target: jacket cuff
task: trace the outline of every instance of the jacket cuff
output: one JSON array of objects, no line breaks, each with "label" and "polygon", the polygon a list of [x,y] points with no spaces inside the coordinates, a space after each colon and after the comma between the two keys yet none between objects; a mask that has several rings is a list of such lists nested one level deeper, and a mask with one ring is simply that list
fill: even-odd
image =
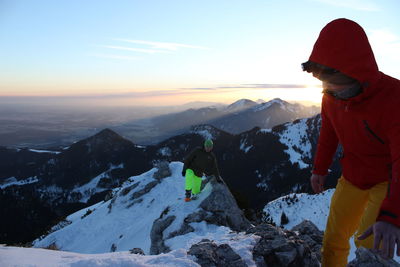
[{"label": "jacket cuff", "polygon": [[399,227],[400,227],[400,218],[398,213],[392,211],[388,205],[388,201],[387,203],[385,199],[384,202],[383,201],[382,206],[376,221],[383,221],[388,222]]}]

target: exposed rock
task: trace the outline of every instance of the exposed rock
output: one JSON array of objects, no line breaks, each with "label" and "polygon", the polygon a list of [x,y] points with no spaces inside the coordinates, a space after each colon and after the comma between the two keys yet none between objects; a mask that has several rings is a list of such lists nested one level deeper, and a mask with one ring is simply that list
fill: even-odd
[{"label": "exposed rock", "polygon": [[136,183],[135,183],[129,186],[122,189],[120,193],[121,196],[125,196],[126,195],[132,190],[136,188],[140,183],[138,182]]},{"label": "exposed rock", "polygon": [[188,254],[195,256],[198,259],[195,261],[203,267],[223,267],[227,266],[234,267],[246,267],[247,265],[239,255],[235,253],[231,247],[227,244],[217,245],[209,240],[203,239],[202,241],[194,245],[189,249]]},{"label": "exposed rock", "polygon": [[174,221],[176,217],[174,216],[169,216],[163,219],[163,213],[160,218],[154,221],[151,231],[150,235],[151,241],[150,254],[155,255],[162,253],[166,253],[170,251],[170,250],[164,243],[163,235],[163,231]]},{"label": "exposed rock", "polygon": [[280,228],[267,224],[262,224],[247,231],[247,233],[253,233],[260,236],[261,238],[254,247],[253,252],[253,258],[257,266],[306,266],[311,267],[320,265],[317,255],[311,249],[309,245],[293,232],[289,231],[284,231]]},{"label": "exposed rock", "polygon": [[184,235],[191,232],[194,232],[194,228],[188,224],[184,223],[181,228],[177,231],[175,231],[169,234],[167,238],[168,239],[175,237],[175,236]]},{"label": "exposed rock", "polygon": [[323,236],[323,232],[318,229],[311,221],[305,220],[304,221],[297,225],[292,228],[292,231],[296,232],[298,234],[299,238],[306,242],[311,249],[316,255],[319,261],[321,261],[321,252]]},{"label": "exposed rock", "polygon": [[140,248],[134,248],[128,251],[132,254],[145,255],[144,251]]},{"label": "exposed rock", "polygon": [[349,267],[400,267],[400,264],[396,262],[392,259],[385,259],[376,254],[370,250],[363,247],[359,247],[356,251],[356,258],[347,265]]},{"label": "exposed rock", "polygon": [[251,227],[251,223],[246,219],[243,213],[239,208],[233,196],[226,185],[222,183],[217,183],[215,179],[211,179],[210,181],[213,187],[211,194],[199,205],[204,210],[211,213],[213,216],[208,216],[205,220],[209,223],[218,225],[227,226],[236,231],[244,231]]},{"label": "exposed rock", "polygon": [[157,163],[156,162],[155,166],[158,170],[153,174],[153,178],[160,180],[167,177],[171,176],[171,171],[169,167],[169,163],[166,161],[162,161]]},{"label": "exposed rock", "polygon": [[153,181],[149,183],[143,188],[143,189],[136,192],[132,194],[131,199],[136,199],[142,196],[147,193],[152,189],[158,184],[159,184],[159,181]]},{"label": "exposed rock", "polygon": [[113,193],[111,189],[110,191],[107,191],[109,192],[105,195],[104,200],[104,202],[106,202],[111,199],[112,199],[113,195]]}]

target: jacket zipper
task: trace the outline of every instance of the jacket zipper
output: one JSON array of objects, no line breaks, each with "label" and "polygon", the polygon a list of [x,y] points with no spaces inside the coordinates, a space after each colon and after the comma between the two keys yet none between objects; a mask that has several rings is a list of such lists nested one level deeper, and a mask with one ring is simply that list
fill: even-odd
[{"label": "jacket zipper", "polygon": [[377,134],[373,132],[371,128],[369,126],[366,120],[363,120],[364,125],[366,130],[376,138],[380,143],[385,144],[385,143]]}]

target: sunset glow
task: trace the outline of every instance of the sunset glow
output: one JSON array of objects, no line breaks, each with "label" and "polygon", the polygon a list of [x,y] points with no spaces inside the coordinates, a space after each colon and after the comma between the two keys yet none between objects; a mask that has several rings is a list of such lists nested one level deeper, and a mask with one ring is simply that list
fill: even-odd
[{"label": "sunset glow", "polygon": [[289,101],[301,101],[319,103],[321,99],[319,83],[310,74],[302,72],[300,64],[307,60],[320,30],[334,18],[345,17],[357,21],[366,31],[381,70],[394,77],[400,77],[400,22],[398,18],[399,2],[394,0],[377,1],[324,1],[320,0],[235,2],[227,1],[188,1],[183,4],[179,1],[115,1],[52,1],[48,0],[30,1],[15,0],[0,2],[0,59],[0,102],[6,97],[72,97],[76,102],[93,102],[111,105],[173,105],[193,101],[207,101],[228,103],[241,98],[270,100],[277,97]]}]

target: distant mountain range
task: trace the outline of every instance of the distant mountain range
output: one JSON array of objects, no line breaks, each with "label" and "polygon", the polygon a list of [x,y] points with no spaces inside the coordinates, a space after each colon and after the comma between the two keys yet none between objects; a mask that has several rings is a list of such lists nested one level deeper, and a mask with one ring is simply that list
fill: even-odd
[{"label": "distant mountain range", "polygon": [[126,123],[111,128],[127,138],[141,144],[155,144],[165,139],[188,131],[191,126],[201,124],[208,124],[232,134],[236,134],[250,130],[255,127],[266,128],[271,128],[277,125],[293,121],[297,119],[310,117],[319,113],[321,108],[314,106],[307,107],[300,104],[293,104],[277,98],[267,102],[260,100],[256,102],[246,99],[239,100],[227,106],[212,106],[200,108],[192,108],[184,111],[158,116],[152,118],[135,121],[131,123]]}]

